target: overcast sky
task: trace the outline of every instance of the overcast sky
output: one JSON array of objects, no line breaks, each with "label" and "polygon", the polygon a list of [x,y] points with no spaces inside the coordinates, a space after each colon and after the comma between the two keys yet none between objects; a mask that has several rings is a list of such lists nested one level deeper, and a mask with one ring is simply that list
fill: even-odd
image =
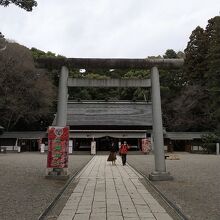
[{"label": "overcast sky", "polygon": [[220,8],[220,0],[153,0],[86,0],[38,0],[38,7],[34,8],[33,12],[27,12],[15,6],[11,6],[6,8],[0,6],[0,30],[6,37],[26,46],[30,48],[33,47],[46,51],[51,51],[69,57],[98,57],[102,58],[106,57],[143,58],[153,55],[163,55],[167,49],[173,49],[177,51],[185,49],[191,33],[198,25],[205,28],[207,24],[207,20],[219,14]]}]

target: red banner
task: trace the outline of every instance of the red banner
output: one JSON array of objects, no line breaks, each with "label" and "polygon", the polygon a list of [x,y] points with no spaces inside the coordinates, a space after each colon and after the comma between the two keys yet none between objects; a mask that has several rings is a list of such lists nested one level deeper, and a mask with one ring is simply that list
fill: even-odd
[{"label": "red banner", "polygon": [[69,127],[49,127],[48,134],[48,150],[47,167],[50,168],[67,168],[68,166],[68,155],[69,135]]},{"label": "red banner", "polygon": [[149,153],[151,150],[151,143],[149,139],[145,138],[146,139],[142,139],[142,152],[145,153]]}]

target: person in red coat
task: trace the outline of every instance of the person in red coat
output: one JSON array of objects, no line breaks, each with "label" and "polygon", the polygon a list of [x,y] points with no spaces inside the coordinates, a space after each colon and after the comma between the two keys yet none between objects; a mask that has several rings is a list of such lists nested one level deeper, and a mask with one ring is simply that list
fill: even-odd
[{"label": "person in red coat", "polygon": [[126,141],[123,141],[125,142],[121,145],[120,149],[120,153],[122,160],[123,167],[125,164],[126,166],[126,160],[127,154],[129,147]]}]

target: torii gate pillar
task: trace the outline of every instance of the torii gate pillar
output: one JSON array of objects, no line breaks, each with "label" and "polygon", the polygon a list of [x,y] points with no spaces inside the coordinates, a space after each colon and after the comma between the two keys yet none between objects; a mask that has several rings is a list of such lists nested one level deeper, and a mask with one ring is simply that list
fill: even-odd
[{"label": "torii gate pillar", "polygon": [[153,138],[154,146],[155,166],[155,171],[153,172],[149,175],[149,179],[155,181],[168,180],[172,180],[173,178],[168,171],[167,173],[166,170],[165,160],[164,147],[163,134],[162,117],[161,104],[160,87],[159,76],[159,72],[157,67],[153,67],[151,70],[151,74],[152,104],[153,125]]},{"label": "torii gate pillar", "polygon": [[67,85],[69,72],[67,67],[63,66],[62,67],[59,81],[58,98],[57,115],[56,122],[56,126],[60,126],[65,127],[67,122],[67,111],[68,93],[68,87]]},{"label": "torii gate pillar", "polygon": [[68,152],[69,134],[69,130],[66,126],[67,122],[67,111],[68,89],[67,85],[68,81],[68,70],[66,66],[62,66],[61,72],[59,80],[58,96],[57,113],[56,118],[56,122],[55,126],[49,127],[48,134],[48,154],[47,161],[46,178],[57,179],[69,179],[68,168]]}]

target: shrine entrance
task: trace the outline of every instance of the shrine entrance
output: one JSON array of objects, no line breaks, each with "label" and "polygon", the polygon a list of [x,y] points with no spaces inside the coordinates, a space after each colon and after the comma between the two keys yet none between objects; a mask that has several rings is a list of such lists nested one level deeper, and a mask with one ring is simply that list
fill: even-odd
[{"label": "shrine entrance", "polygon": [[[89,87],[151,87],[152,114],[153,124],[153,140],[154,144],[155,166],[155,171],[150,174],[149,178],[152,180],[169,180],[173,178],[166,170],[164,151],[163,128],[162,124],[161,101],[160,91],[159,74],[158,67],[163,68],[178,68],[182,66],[185,60],[181,59],[98,59],[76,58],[41,58],[37,60],[39,64],[49,68],[61,68],[61,72],[60,76],[59,85],[58,100],[57,111],[56,126],[67,126],[67,113],[68,91],[68,87],[74,86]],[[136,80],[117,79],[95,80],[85,79],[87,80],[77,79],[73,79],[68,77],[69,74],[68,67],[72,68],[87,69],[107,68],[110,69],[142,69],[151,68],[151,79],[142,79],[135,81]]]}]

